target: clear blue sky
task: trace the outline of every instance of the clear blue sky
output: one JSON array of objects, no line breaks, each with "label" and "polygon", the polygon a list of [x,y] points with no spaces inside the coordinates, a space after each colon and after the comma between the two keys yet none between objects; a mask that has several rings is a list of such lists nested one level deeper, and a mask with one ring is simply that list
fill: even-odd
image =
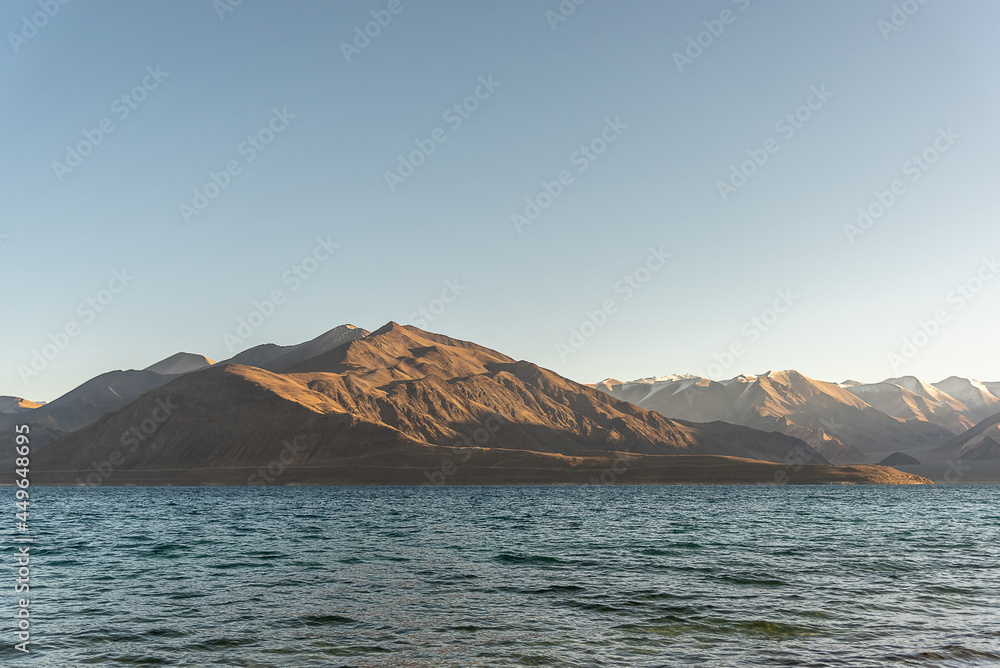
[{"label": "clear blue sky", "polygon": [[[984,0],[927,1],[892,30],[893,1],[585,2],[557,23],[558,2],[286,2],[250,0],[221,13],[224,0],[69,2],[48,18],[35,0],[9,0],[0,7],[0,116],[2,123],[0,262],[6,287],[0,336],[0,392],[48,401],[106,369],[141,368],[182,349],[222,360],[232,354],[224,336],[276,289],[285,299],[235,350],[266,342],[295,344],[345,322],[373,330],[391,319],[475,341],[582,381],[700,371],[717,378],[788,367],[825,380],[870,380],[911,373],[935,381],[952,374],[1000,380],[996,340],[1000,278],[979,266],[998,249],[1000,6]],[[901,192],[878,220],[850,242],[844,227],[898,179]],[[391,190],[385,174],[438,130],[434,152]],[[179,211],[232,160],[237,172],[197,216]],[[17,370],[73,323],[75,336],[26,383]],[[945,322],[895,369],[888,359],[939,310]],[[718,184],[751,154],[768,159],[724,201]],[[511,219],[544,191],[542,181],[561,193],[520,233]],[[299,284],[291,271],[316,249],[318,236],[340,245],[308,274]],[[610,300],[614,312],[576,348],[569,331]],[[65,147],[89,142],[104,121],[114,128],[69,172]],[[343,48],[374,18],[392,19],[347,60]],[[765,331],[751,320],[767,314],[781,289],[795,298]],[[699,38],[706,46],[679,69],[676,56],[713,27]],[[648,280],[632,295],[620,280],[637,271]],[[925,170],[904,163],[927,150],[937,160]],[[459,295],[446,305],[434,302],[456,277]],[[452,107],[473,95],[458,128]],[[971,280],[973,300],[951,292]],[[650,259],[650,246],[671,255],[666,261]],[[797,109],[804,122],[776,124]],[[730,362],[721,353],[735,344],[740,354]],[[99,313],[86,302],[111,298]],[[590,142],[601,155],[576,153]],[[124,268],[127,286],[112,280]]]}]

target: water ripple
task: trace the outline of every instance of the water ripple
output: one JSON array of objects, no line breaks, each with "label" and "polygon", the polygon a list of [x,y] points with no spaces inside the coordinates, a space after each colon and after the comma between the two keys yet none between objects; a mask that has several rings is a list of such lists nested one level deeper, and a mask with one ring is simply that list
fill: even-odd
[{"label": "water ripple", "polygon": [[[919,488],[867,487],[569,487],[441,487],[437,488],[41,488],[33,496],[33,651],[29,657],[0,646],[0,662],[45,666],[574,666],[708,666],[726,668],[769,666],[1000,666],[1000,488],[994,486]],[[9,595],[2,614],[14,614]]]}]

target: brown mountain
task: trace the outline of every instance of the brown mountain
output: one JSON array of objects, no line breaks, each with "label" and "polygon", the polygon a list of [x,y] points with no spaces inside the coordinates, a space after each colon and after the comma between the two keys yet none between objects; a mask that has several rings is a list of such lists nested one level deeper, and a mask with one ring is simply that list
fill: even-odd
[{"label": "brown mountain", "polygon": [[815,380],[793,370],[769,372],[761,375],[742,375],[722,382],[694,376],[670,376],[619,383],[601,383],[597,386],[613,396],[672,418],[701,421],[718,420],[760,429],[778,431],[802,439],[834,464],[858,464],[880,459],[892,451],[909,452],[932,448],[946,441],[954,435],[941,426],[917,421],[908,422],[883,413],[839,385]]},{"label": "brown mountain", "polygon": [[962,454],[961,459],[965,461],[993,461],[1000,460],[1000,442],[991,437],[986,437],[977,444]]},{"label": "brown mountain", "polygon": [[995,484],[1000,482],[1000,413],[980,422],[970,429],[937,448],[922,453],[918,464],[898,463],[892,465],[903,471],[928,478],[938,482],[949,484],[960,483],[988,483]]},{"label": "brown mountain", "polygon": [[180,352],[144,369],[163,375],[177,375],[191,372],[199,370],[215,364],[216,362],[202,355]]},{"label": "brown mountain", "polygon": [[[36,455],[56,439],[93,423],[104,415],[121,409],[142,395],[166,384],[178,376],[200,370],[217,363],[205,356],[181,352],[162,360],[142,370],[118,370],[105,373],[86,382],[47,404],[38,404],[11,397],[0,397],[0,466],[9,466],[16,456],[13,450],[15,425],[30,420],[33,430],[32,446]],[[286,346],[267,344],[253,347],[233,358],[247,361],[240,362],[276,370],[326,351],[369,333],[350,325],[342,325],[304,343]],[[19,410],[12,400],[24,402]],[[30,416],[21,415],[28,409],[32,411]]]},{"label": "brown mountain", "polygon": [[270,343],[258,345],[246,350],[223,362],[224,363],[252,366],[273,371],[280,371],[292,365],[328,351],[350,341],[369,335],[368,331],[349,324],[345,324],[328,331],[309,341],[295,345],[281,346]]},{"label": "brown mountain", "polygon": [[15,425],[26,423],[32,425],[32,450],[36,455],[51,443],[60,437],[93,423],[105,414],[122,408],[143,394],[167,383],[172,378],[152,371],[119,370],[106,373],[89,380],[53,401],[39,406],[26,413],[12,414],[0,413],[0,466],[9,466],[16,456],[14,451]]},{"label": "brown mountain", "polygon": [[845,388],[871,406],[895,418],[905,421],[928,422],[945,428],[953,434],[960,434],[975,425],[975,416],[969,408],[949,395],[913,377],[905,377],[871,384],[862,384]]},{"label": "brown mountain", "polygon": [[1000,448],[996,447],[1000,439],[1000,412],[983,420],[967,431],[957,436],[941,446],[928,452],[927,456],[930,461],[945,461],[961,459],[968,461],[982,461],[1000,459]]},{"label": "brown mountain", "polygon": [[482,346],[394,323],[277,372],[236,364],[219,364],[185,376],[146,394],[119,411],[50,445],[33,463],[34,481],[116,484],[462,483],[563,482],[927,482],[885,467],[832,467],[799,438],[722,423],[700,424],[671,420]]},{"label": "brown mountain", "polygon": [[5,396],[0,396],[0,414],[14,414],[23,413],[38,408],[44,404],[28,400],[21,397]]},{"label": "brown mountain", "polygon": [[921,465],[920,461],[910,455],[896,451],[878,463],[879,465],[892,467],[910,465]]}]

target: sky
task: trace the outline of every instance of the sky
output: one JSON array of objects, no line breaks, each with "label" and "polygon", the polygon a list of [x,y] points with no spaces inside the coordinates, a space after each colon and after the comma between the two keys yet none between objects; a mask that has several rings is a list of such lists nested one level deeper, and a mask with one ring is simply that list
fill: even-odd
[{"label": "sky", "polygon": [[894,376],[1000,378],[997,352],[1000,113],[1000,5],[985,0],[800,2],[772,0],[527,2],[192,0],[113,1],[9,0],[0,5],[0,137],[0,263],[5,285],[0,332],[0,394],[49,401],[104,371],[148,366],[180,350],[221,360],[259,343],[297,344],[345,322],[373,330],[392,320],[479,343],[583,382],[692,372],[717,379],[791,368],[818,379],[877,381]]}]

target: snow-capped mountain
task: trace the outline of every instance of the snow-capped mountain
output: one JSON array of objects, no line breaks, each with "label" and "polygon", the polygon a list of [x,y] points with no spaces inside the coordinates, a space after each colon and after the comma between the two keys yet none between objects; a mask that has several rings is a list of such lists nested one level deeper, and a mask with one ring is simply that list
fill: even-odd
[{"label": "snow-capped mountain", "polygon": [[870,384],[859,384],[846,389],[880,411],[902,420],[913,420],[927,422],[944,427],[954,434],[958,434],[972,427],[976,421],[976,417],[965,404],[925,382],[911,376]]},{"label": "snow-capped mountain", "polygon": [[944,380],[933,384],[935,388],[951,396],[965,404],[975,416],[975,422],[1000,412],[1000,398],[991,392],[986,385],[976,380],[952,376]]},{"label": "snow-capped mountain", "polygon": [[649,378],[623,383],[600,383],[596,386],[613,395],[672,418],[703,422],[719,420],[795,436],[803,439],[830,461],[837,463],[861,463],[877,461],[890,452],[927,450],[943,443],[955,434],[941,426],[924,420],[902,420],[875,408],[848,389],[836,384],[815,380],[795,371],[769,371],[761,375],[741,375],[727,380],[717,381],[694,376]]}]

